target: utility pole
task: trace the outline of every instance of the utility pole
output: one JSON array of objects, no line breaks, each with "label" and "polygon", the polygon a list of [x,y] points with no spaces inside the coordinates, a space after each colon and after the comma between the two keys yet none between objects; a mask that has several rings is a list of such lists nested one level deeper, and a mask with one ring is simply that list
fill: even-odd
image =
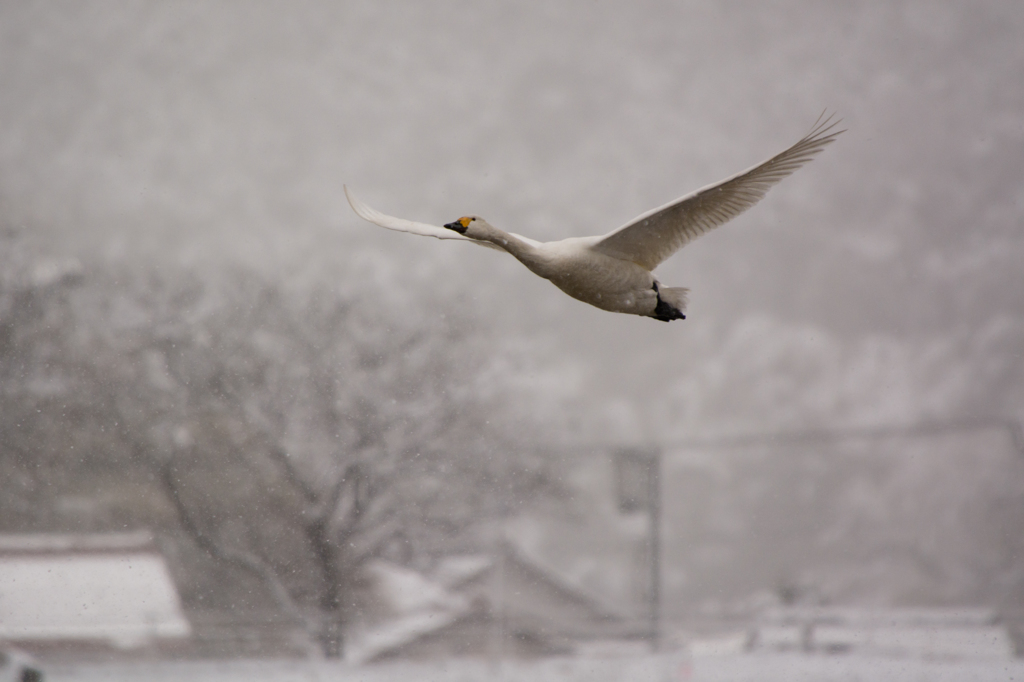
[{"label": "utility pole", "polygon": [[647,633],[652,651],[657,651],[660,643],[661,553],[660,452],[648,449],[625,449],[617,452],[615,460],[617,493],[619,508],[622,513],[646,512],[648,519],[647,546],[648,569],[647,584],[647,607],[648,614]]},{"label": "utility pole", "polygon": [[660,632],[661,548],[660,453],[651,453],[648,463],[648,508],[649,530],[648,534],[650,563],[649,586],[649,632],[651,652],[659,651]]}]

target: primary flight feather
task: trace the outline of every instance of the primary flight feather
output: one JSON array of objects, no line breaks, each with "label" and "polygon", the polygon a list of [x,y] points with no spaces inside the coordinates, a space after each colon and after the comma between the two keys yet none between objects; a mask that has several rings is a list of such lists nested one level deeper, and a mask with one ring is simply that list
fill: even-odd
[{"label": "primary flight feather", "polygon": [[572,297],[608,311],[646,316],[665,321],[684,318],[688,289],[662,286],[650,271],[693,239],[734,218],[761,200],[770,188],[805,164],[844,131],[835,129],[839,122],[829,118],[817,121],[807,135],[791,147],[756,166],[647,212],[607,235],[540,242],[494,227],[477,216],[466,216],[441,227],[385,215],[356,198],[346,186],[345,193],[354,211],[365,220],[389,229],[442,239],[459,239],[510,253],[536,274],[549,280]]}]

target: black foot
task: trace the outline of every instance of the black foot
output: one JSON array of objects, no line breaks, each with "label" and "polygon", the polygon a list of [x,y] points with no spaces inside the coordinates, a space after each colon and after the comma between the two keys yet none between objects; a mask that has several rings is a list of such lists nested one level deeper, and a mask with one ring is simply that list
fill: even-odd
[{"label": "black foot", "polygon": [[686,316],[681,311],[667,303],[661,299],[658,284],[655,280],[652,289],[658,294],[656,307],[652,318],[666,322],[678,319],[686,320]]},{"label": "black foot", "polygon": [[659,296],[655,310],[652,316],[656,319],[667,322],[678,319],[685,320],[686,316],[679,310],[663,301]]}]

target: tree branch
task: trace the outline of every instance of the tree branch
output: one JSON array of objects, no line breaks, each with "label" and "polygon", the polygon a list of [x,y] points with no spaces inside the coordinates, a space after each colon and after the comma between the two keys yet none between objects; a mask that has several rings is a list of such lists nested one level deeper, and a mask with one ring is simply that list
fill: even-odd
[{"label": "tree branch", "polygon": [[270,457],[281,466],[284,472],[286,480],[296,488],[307,502],[314,505],[318,500],[317,492],[300,475],[291,458],[285,450],[276,446],[272,446],[269,450]]},{"label": "tree branch", "polygon": [[316,624],[310,620],[294,600],[271,567],[252,553],[222,546],[205,533],[194,519],[182,496],[173,472],[173,461],[169,460],[159,467],[160,479],[176,511],[182,527],[198,546],[214,559],[240,567],[259,578],[266,586],[275,600],[282,609],[299,620],[311,635],[316,631]]}]

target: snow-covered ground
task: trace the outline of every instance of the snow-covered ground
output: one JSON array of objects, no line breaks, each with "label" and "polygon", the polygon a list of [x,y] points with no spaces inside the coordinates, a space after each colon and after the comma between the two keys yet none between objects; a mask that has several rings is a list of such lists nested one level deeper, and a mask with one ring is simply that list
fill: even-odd
[{"label": "snow-covered ground", "polygon": [[204,682],[208,680],[222,682],[317,682],[321,681],[396,682],[464,682],[499,679],[503,682],[622,682],[636,680],[663,682],[709,682],[714,681],[749,682],[952,682],[1024,680],[1024,659],[998,660],[934,660],[840,656],[827,657],[790,654],[757,654],[689,658],[675,654],[657,657],[600,659],[566,658],[529,662],[509,661],[500,664],[476,660],[452,660],[430,663],[393,663],[358,667],[320,662],[284,661],[170,662],[65,666],[48,668],[46,679],[58,682],[112,682],[143,680],[150,682]]}]

